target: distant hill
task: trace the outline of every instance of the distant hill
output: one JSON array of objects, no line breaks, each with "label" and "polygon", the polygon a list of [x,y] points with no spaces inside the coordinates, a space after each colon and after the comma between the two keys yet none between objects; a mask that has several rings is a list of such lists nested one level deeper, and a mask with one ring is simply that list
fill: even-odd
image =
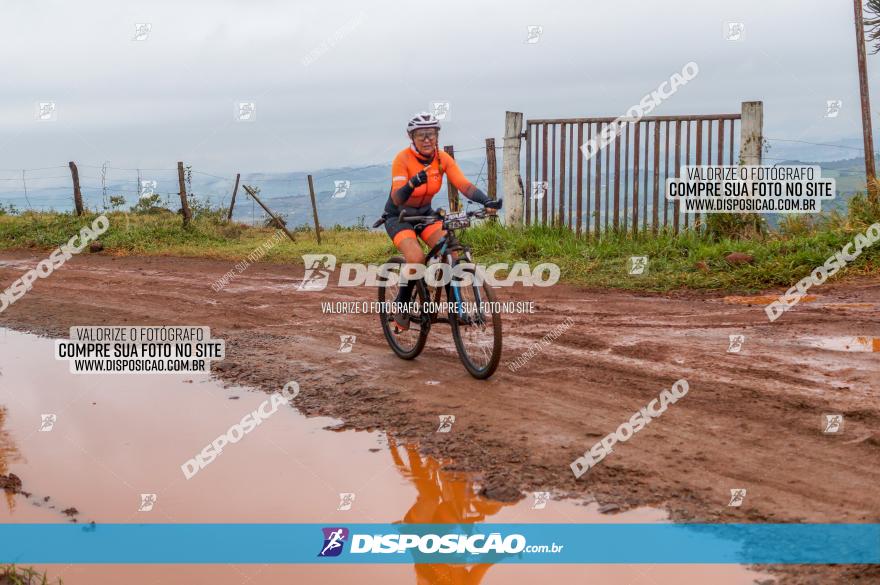
[{"label": "distant hill", "polygon": [[[322,225],[356,225],[359,221],[370,224],[381,215],[390,188],[391,178],[390,163],[362,168],[321,169],[313,174],[318,210]],[[296,172],[281,174],[268,173],[250,174],[242,177],[243,182],[260,187],[264,202],[275,211],[284,214],[291,225],[311,224],[312,212],[307,183],[307,173]],[[487,187],[487,177],[484,162],[480,159],[459,159],[458,162],[464,174],[485,191]],[[236,205],[235,218],[244,221],[249,221],[253,214],[260,218],[259,206],[255,211],[249,197],[245,196],[243,206]],[[446,186],[437,196],[440,206],[446,207]],[[345,181],[349,183],[348,189],[337,194],[337,181],[344,189]]]},{"label": "distant hill", "polygon": [[[390,164],[377,164],[358,168],[344,167],[313,170],[318,210],[322,225],[355,225],[360,222],[370,225],[381,214],[390,186]],[[70,174],[65,167],[26,173],[24,183],[19,173],[0,174],[0,203],[13,204],[20,209],[69,211],[72,207]],[[255,173],[242,174],[241,183],[259,187],[261,197],[270,208],[283,215],[292,227],[312,223],[312,212],[308,189],[307,172]],[[126,200],[125,209],[135,204],[138,198],[138,179],[156,182],[154,191],[161,195],[163,204],[172,209],[179,209],[177,169],[149,170],[111,169],[110,177],[104,177],[108,195],[123,195]],[[768,157],[764,164],[797,165],[820,165],[824,176],[836,178],[838,198],[822,207],[827,210],[841,208],[853,193],[864,190],[864,166],[862,157],[828,161],[813,159],[781,159]],[[215,207],[228,206],[235,176],[225,177],[195,169],[191,177],[192,191],[198,200]],[[84,200],[87,207],[101,209],[106,203],[98,167],[81,165],[80,175]],[[236,220],[248,223],[262,223],[266,218],[265,212],[239,187],[234,216]],[[458,162],[466,176],[477,183],[480,188],[487,190],[487,176],[484,159],[459,157]],[[335,197],[337,182],[349,181],[349,187],[342,196]],[[437,206],[447,207],[445,185],[437,197]],[[501,190],[500,172],[497,182]],[[666,180],[661,174],[661,185]]]},{"label": "distant hill", "polygon": [[[363,167],[320,169],[312,172],[321,225],[356,225],[360,218],[370,224],[381,215],[390,188],[391,174],[390,163]],[[20,175],[0,176],[0,203],[15,205],[19,209],[70,211],[73,207],[70,173],[59,169],[30,174],[26,179],[27,193],[26,198]],[[241,183],[260,188],[260,197],[273,211],[285,217],[289,225],[310,224],[313,220],[307,180],[308,172],[258,173],[242,173]],[[234,176],[226,177],[196,171],[192,172],[191,191],[199,200],[214,206],[228,206],[234,182]],[[160,194],[162,204],[176,210],[179,206],[177,173],[174,169],[154,170],[145,169],[140,172],[141,181],[156,181],[153,192]],[[112,180],[107,181],[107,195],[122,195],[126,201],[123,210],[128,208],[138,201],[138,173],[132,170],[111,170]],[[81,166],[80,173],[84,203],[87,207],[101,209],[105,204],[99,168]],[[239,187],[233,216],[237,221],[260,223],[267,217],[265,212]],[[485,191],[488,187],[484,159],[458,158],[458,162],[465,175]],[[337,182],[349,181],[349,187],[343,196],[335,197]],[[445,185],[437,197],[446,206]]]},{"label": "distant hill", "polygon": [[[766,137],[767,143],[769,148],[765,155],[769,162],[775,162],[781,160],[820,161],[824,164],[838,162],[844,157],[857,156],[862,156],[863,150],[863,143],[861,137],[846,138],[825,143],[820,143],[795,139],[786,139]],[[875,142],[875,152],[880,150],[880,135]]]},{"label": "distant hill", "polygon": [[[865,165],[864,157],[858,157],[849,159],[827,162],[802,162],[797,164],[816,165],[822,166],[823,177],[835,178],[838,191],[841,195],[850,195],[856,192],[865,190]],[[875,162],[880,169],[880,160]]]}]

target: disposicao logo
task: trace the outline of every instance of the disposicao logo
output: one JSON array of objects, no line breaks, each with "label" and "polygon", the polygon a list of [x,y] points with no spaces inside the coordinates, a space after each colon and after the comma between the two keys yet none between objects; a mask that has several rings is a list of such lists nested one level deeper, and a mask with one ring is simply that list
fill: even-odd
[{"label": "disposicao logo", "polygon": [[456,533],[440,535],[436,534],[350,534],[349,529],[341,527],[323,528],[323,546],[317,557],[337,557],[343,552],[346,541],[350,541],[349,553],[354,554],[401,554],[413,551],[428,555],[437,554],[449,554],[466,555],[497,554],[512,555],[524,552],[557,552],[562,550],[562,546],[553,549],[548,545],[526,545],[526,538],[521,534],[512,534],[505,537],[496,532],[489,534],[462,534]]},{"label": "disposicao logo", "polygon": [[329,528],[322,528],[324,538],[322,548],[317,557],[336,557],[340,555],[343,550],[345,541],[349,538],[349,529],[342,527],[333,527]]},{"label": "disposicao logo", "polygon": [[306,254],[302,256],[304,261],[305,271],[302,282],[298,285],[297,289],[301,291],[320,291],[326,289],[331,274],[335,268],[336,264],[336,258],[334,255],[322,254]]}]

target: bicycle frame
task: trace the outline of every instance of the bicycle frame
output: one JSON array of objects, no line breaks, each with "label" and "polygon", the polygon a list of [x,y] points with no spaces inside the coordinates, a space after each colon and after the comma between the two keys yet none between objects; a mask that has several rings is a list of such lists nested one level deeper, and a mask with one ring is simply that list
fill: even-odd
[{"label": "bicycle frame", "polygon": [[[453,269],[455,265],[453,254],[457,252],[463,252],[466,261],[472,263],[472,258],[470,248],[459,241],[453,228],[446,228],[446,235],[426,254],[426,263],[435,257],[441,262],[448,263]],[[464,315],[462,308],[463,303],[460,292],[460,287],[454,286],[451,282],[446,285],[447,297],[454,302],[457,309],[458,317],[463,319]],[[479,287],[474,287],[475,299],[479,308],[481,301]],[[435,312],[432,316],[432,322],[448,322],[448,319],[438,317]],[[434,301],[439,305],[441,290],[438,286]]]},{"label": "bicycle frame", "polygon": [[[407,340],[403,346],[398,335],[410,328],[392,329],[391,323],[398,318],[385,310],[380,314],[383,333],[392,349],[401,359],[410,360],[418,356],[424,348],[432,324],[440,322],[449,324],[458,355],[468,372],[477,379],[486,379],[493,374],[500,360],[502,341],[501,323],[494,310],[489,309],[490,321],[483,305],[484,300],[495,301],[492,288],[481,281],[473,268],[473,260],[470,248],[459,241],[456,231],[471,226],[471,218],[481,219],[487,215],[485,211],[469,212],[445,215],[441,212],[428,215],[405,217],[401,211],[400,222],[405,220],[418,231],[439,221],[443,229],[442,235],[427,253],[425,260],[429,267],[442,262],[437,268],[450,269],[451,274],[444,274],[442,280],[435,280],[437,276],[416,280],[418,293],[422,303],[422,310],[410,317],[420,323],[417,338]],[[385,302],[388,298],[387,287],[380,287],[378,294],[379,300]],[[405,259],[396,255],[389,261],[405,267]],[[446,309],[441,311],[441,299],[445,288],[447,298]],[[477,304],[475,308],[465,304],[464,296]],[[380,226],[389,216],[384,215],[374,226]],[[486,338],[488,334],[489,346],[474,337]],[[472,289],[474,293],[468,293],[465,287]],[[464,274],[458,267],[464,268]]]},{"label": "bicycle frame", "polygon": [[[455,252],[463,252],[468,263],[473,262],[469,247],[461,244],[456,236],[455,228],[447,222],[447,217],[441,209],[439,213],[429,216],[406,216],[402,210],[399,217],[401,222],[405,219],[423,228],[439,221],[443,223],[443,228],[446,234],[437,244],[430,249],[425,259],[426,263],[433,258],[437,258],[441,262],[445,262],[454,268],[452,256]],[[463,317],[461,296],[458,288],[450,283],[446,285],[448,298],[456,303],[457,310],[459,319]],[[481,219],[487,216],[485,210],[481,211],[467,212],[464,217],[469,220],[473,218]],[[436,313],[429,315],[431,323],[442,322],[449,323],[448,319],[438,317]],[[476,303],[479,308],[481,301],[479,287],[474,287]],[[378,227],[385,222],[387,215],[383,215],[372,227]],[[441,289],[438,287],[434,302],[439,305]],[[460,213],[454,218],[448,218],[452,221],[461,221]]]}]

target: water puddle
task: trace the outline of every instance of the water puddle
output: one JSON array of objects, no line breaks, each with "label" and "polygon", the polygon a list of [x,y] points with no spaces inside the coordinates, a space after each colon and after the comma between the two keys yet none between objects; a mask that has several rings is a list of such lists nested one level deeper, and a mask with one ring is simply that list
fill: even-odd
[{"label": "water puddle", "polygon": [[[753,296],[727,296],[723,297],[722,302],[729,304],[754,305],[767,305],[779,300],[779,295],[755,295]],[[816,295],[807,294],[800,297],[799,302],[803,303],[816,301],[819,297]]]},{"label": "water puddle", "polygon": [[807,337],[801,339],[802,343],[808,346],[831,351],[852,352],[876,352],[880,351],[880,338],[876,338],[868,336],[852,336],[848,337]]},{"label": "water puddle", "polygon": [[878,306],[874,303],[824,303],[822,308],[837,309],[858,309],[875,310]]},{"label": "water puddle", "polygon": [[[627,523],[668,522],[663,510],[639,509],[613,515],[599,514],[598,505],[552,500],[536,508],[533,496],[512,505],[479,497],[479,477],[445,471],[440,461],[420,456],[415,446],[396,444],[381,433],[325,431],[338,420],[304,417],[285,405],[187,480],[180,466],[268,399],[266,394],[239,387],[224,388],[206,375],[80,376],[69,374],[67,362],[54,361],[52,340],[0,330],[0,474],[16,473],[29,496],[7,494],[0,506],[0,522],[11,523],[68,521],[62,510],[75,508],[77,522],[160,523],[318,523],[330,525],[363,522]],[[130,585],[194,583],[231,584],[329,583],[392,584],[528,584],[544,579],[560,582],[625,583],[629,585],[659,585],[684,583],[747,584],[767,577],[738,566],[693,565],[342,565],[330,566],[226,565],[194,566],[52,565],[40,568],[69,585],[123,582]]]}]

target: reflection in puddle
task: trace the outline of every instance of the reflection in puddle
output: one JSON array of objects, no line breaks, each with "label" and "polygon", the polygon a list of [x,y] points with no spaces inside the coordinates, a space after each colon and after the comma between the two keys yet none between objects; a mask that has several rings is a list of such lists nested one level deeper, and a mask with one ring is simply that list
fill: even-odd
[{"label": "reflection in puddle", "polygon": [[[476,495],[472,479],[463,474],[455,474],[442,471],[440,462],[432,458],[422,458],[414,445],[404,445],[406,460],[402,457],[399,446],[389,438],[389,446],[395,465],[404,477],[408,478],[417,490],[416,500],[404,516],[403,523],[439,524],[448,523],[468,523],[483,522],[509,504],[487,500]],[[415,564],[417,583],[475,585],[481,582],[492,564],[451,565],[437,564]]]},{"label": "reflection in puddle", "polygon": [[[20,455],[9,433],[5,430],[6,408],[0,405],[0,476],[7,476],[9,473],[9,466],[11,462],[20,460]],[[3,490],[7,507],[10,512],[15,508],[16,500],[11,490]]]},{"label": "reflection in puddle", "polygon": [[[513,504],[482,499],[474,476],[445,470],[441,462],[420,455],[414,445],[399,445],[381,433],[326,431],[339,421],[327,418],[305,418],[292,408],[282,408],[187,481],[180,466],[266,400],[266,394],[238,387],[225,388],[207,375],[72,375],[65,362],[54,361],[52,340],[0,330],[0,405],[6,406],[2,421],[0,470],[17,474],[34,497],[7,495],[7,506],[0,506],[0,522],[65,522],[59,510],[69,506],[79,509],[78,522],[117,523],[313,523],[329,525],[352,523],[516,523],[520,522],[619,523],[668,521],[664,511],[644,508],[613,515],[599,514],[598,505],[552,500],[541,510],[530,497]],[[737,566],[576,565],[510,565],[502,563],[495,565],[178,565],[51,565],[40,568],[69,585],[124,584],[129,585],[211,583],[215,585],[319,583],[470,585],[514,585],[541,582],[658,585],[689,583],[749,585],[760,575]],[[58,415],[51,432],[38,432],[44,412]],[[143,509],[144,495],[156,494],[148,511]],[[42,504],[42,496],[51,496],[55,509]],[[353,494],[346,506],[343,494]]]}]

